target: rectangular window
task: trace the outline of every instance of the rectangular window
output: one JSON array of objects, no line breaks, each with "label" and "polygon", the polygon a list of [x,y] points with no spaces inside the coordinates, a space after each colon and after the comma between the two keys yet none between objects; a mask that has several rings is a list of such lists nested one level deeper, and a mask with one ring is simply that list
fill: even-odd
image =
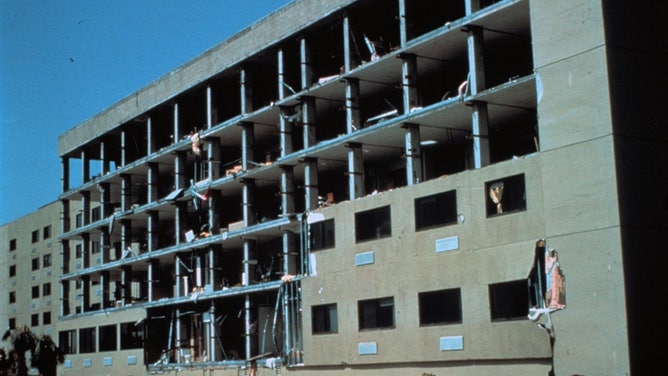
[{"label": "rectangular window", "polygon": [[77,258],[77,259],[82,257],[83,250],[82,250],[83,248],[82,244],[76,244],[75,247],[75,258]]},{"label": "rectangular window", "polygon": [[310,227],[311,250],[313,251],[336,247],[335,246],[335,232],[334,219],[329,219],[327,220],[311,224]]},{"label": "rectangular window", "polygon": [[338,333],[337,304],[325,304],[327,305],[312,306],[312,330],[313,334],[323,334]]},{"label": "rectangular window", "polygon": [[16,302],[16,292],[14,291],[10,291],[9,294],[9,303],[12,304]]},{"label": "rectangular window", "polygon": [[143,338],[143,331],[141,330],[141,326],[137,326],[134,322],[129,322],[120,324],[121,336],[121,350],[134,349],[142,348]]},{"label": "rectangular window", "polygon": [[32,286],[32,298],[39,298],[40,294],[40,290],[39,286]]},{"label": "rectangular window", "polygon": [[52,264],[52,255],[50,254],[44,254],[43,257],[42,267],[47,268],[45,267],[50,267]]},{"label": "rectangular window", "polygon": [[117,351],[117,327],[114,323],[114,325],[100,326],[99,329],[99,351]]},{"label": "rectangular window", "polygon": [[75,279],[75,289],[80,289],[82,288],[82,284],[83,284],[81,279],[77,279],[76,281]]},{"label": "rectangular window", "polygon": [[32,270],[38,270],[39,268],[39,258],[33,258],[32,261]]},{"label": "rectangular window", "polygon": [[14,318],[10,318],[9,321],[9,329],[11,330],[16,329],[16,319]]},{"label": "rectangular window", "polygon": [[99,221],[101,218],[101,208],[99,205],[91,210],[91,221],[94,222]]},{"label": "rectangular window", "polygon": [[370,240],[383,238],[391,236],[391,220],[390,205],[361,212],[355,214],[355,222],[356,242],[360,242]]},{"label": "rectangular window", "polygon": [[15,251],[17,248],[17,240],[15,239],[11,239],[9,243],[9,250],[11,251]]},{"label": "rectangular window", "polygon": [[359,330],[371,329],[394,328],[394,302],[393,297],[388,297],[386,298],[375,299],[360,301],[358,303],[359,325]]},{"label": "rectangular window", "polygon": [[91,253],[93,254],[100,253],[100,242],[98,241],[91,241]]},{"label": "rectangular window", "polygon": [[39,326],[39,314],[32,314],[31,317],[31,326]]},{"label": "rectangular window", "polygon": [[45,296],[50,296],[51,294],[51,283],[44,283],[42,286],[42,295]]},{"label": "rectangular window", "polygon": [[457,214],[456,191],[454,190],[414,199],[415,221],[416,231],[453,224],[457,224]]},{"label": "rectangular window", "polygon": [[32,232],[31,239],[32,243],[35,243],[39,241],[39,230],[36,230]]},{"label": "rectangular window", "polygon": [[75,217],[75,228],[79,228],[83,226],[83,214],[81,213],[77,213]]},{"label": "rectangular window", "polygon": [[75,354],[77,345],[76,338],[76,330],[70,330],[66,331],[59,331],[59,348],[66,354]]},{"label": "rectangular window", "polygon": [[489,292],[491,315],[491,321],[523,320],[527,318],[529,307],[529,297],[528,282],[526,279],[518,280],[493,284],[489,285]]},{"label": "rectangular window", "polygon": [[488,217],[516,212],[526,210],[526,202],[525,179],[524,174],[521,174],[485,183],[485,193],[487,197],[486,202],[486,212]]},{"label": "rectangular window", "polygon": [[51,225],[50,225],[43,227],[43,239],[47,239],[51,237]]},{"label": "rectangular window", "polygon": [[79,335],[80,353],[91,353],[96,352],[96,340],[95,342],[96,334],[96,328],[92,327],[93,328],[85,328],[79,329]]},{"label": "rectangular window", "polygon": [[461,299],[461,292],[459,288],[451,289],[418,293],[420,326],[454,324],[462,323]]},{"label": "rectangular window", "polygon": [[51,323],[51,312],[43,312],[42,318],[43,324],[44,325],[50,325]]},{"label": "rectangular window", "polygon": [[9,277],[15,277],[16,275],[16,265],[10,265],[9,270]]}]

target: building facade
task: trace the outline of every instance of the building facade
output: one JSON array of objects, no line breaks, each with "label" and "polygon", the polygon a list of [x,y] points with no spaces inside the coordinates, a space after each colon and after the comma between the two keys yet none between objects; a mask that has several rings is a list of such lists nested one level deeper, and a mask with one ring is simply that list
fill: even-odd
[{"label": "building facade", "polygon": [[[58,141],[63,170],[62,216],[59,345],[69,353],[62,374],[136,374],[153,373],[376,375],[657,374],[659,303],[649,290],[667,269],[665,253],[657,245],[668,227],[667,168],[652,168],[668,161],[668,132],[655,101],[668,78],[654,75],[666,64],[666,45],[657,26],[662,4],[634,7],[621,1],[560,2],[517,0],[463,0],[438,3],[426,0],[295,0],[181,67],[62,135]],[[648,34],[629,32],[644,27]]]}]

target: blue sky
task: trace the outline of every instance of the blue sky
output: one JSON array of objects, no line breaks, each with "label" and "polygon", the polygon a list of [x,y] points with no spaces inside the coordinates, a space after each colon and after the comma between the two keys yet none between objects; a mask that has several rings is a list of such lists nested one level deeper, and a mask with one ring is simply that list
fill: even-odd
[{"label": "blue sky", "polygon": [[61,192],[61,166],[58,154],[58,136],[178,67],[275,10],[287,4],[290,0],[71,0],[56,1],[42,0],[0,0],[0,225],[12,221],[58,199]]}]

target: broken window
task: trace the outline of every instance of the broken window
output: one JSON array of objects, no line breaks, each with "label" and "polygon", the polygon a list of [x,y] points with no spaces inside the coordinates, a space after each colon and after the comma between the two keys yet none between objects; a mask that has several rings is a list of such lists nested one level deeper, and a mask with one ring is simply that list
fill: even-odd
[{"label": "broken window", "polygon": [[491,315],[491,321],[502,321],[526,319],[528,313],[529,301],[528,292],[527,288],[528,284],[525,278],[520,280],[510,281],[492,284],[489,285],[489,292]]},{"label": "broken window", "polygon": [[390,205],[365,211],[356,213],[355,220],[356,242],[360,242],[375,239],[385,238],[391,236],[391,224]]},{"label": "broken window", "polygon": [[415,199],[415,219],[416,231],[457,223],[457,214],[456,191],[454,190]]},{"label": "broken window", "polygon": [[559,263],[557,250],[547,248],[544,240],[539,240],[536,244],[534,255],[534,261],[533,266],[529,274],[530,320],[536,320],[543,313],[562,309],[566,307],[565,295],[564,276]]},{"label": "broken window", "polygon": [[314,223],[310,225],[311,235],[311,250],[313,251],[336,247],[335,245],[334,219],[329,219],[324,221]]},{"label": "broken window", "polygon": [[359,329],[362,330],[371,329],[394,328],[394,301],[393,297],[388,297],[384,298],[358,301],[359,325]]},{"label": "broken window", "polygon": [[461,299],[461,290],[458,288],[452,289],[418,293],[420,326],[435,325],[456,324],[462,322]]},{"label": "broken window", "polygon": [[11,251],[15,251],[17,248],[17,240],[15,239],[11,239],[9,243],[9,250]]},{"label": "broken window", "polygon": [[39,230],[34,230],[31,235],[32,243],[35,243],[39,241]]},{"label": "broken window", "polygon": [[121,339],[120,348],[121,350],[134,349],[142,348],[143,338],[143,333],[140,326],[136,326],[134,322],[128,322],[126,323],[120,323],[120,329]]},{"label": "broken window", "polygon": [[77,346],[76,335],[76,330],[69,330],[65,331],[59,331],[59,348],[66,354],[75,354]]},{"label": "broken window", "polygon": [[117,328],[115,324],[111,325],[101,326],[99,328],[99,351],[117,351],[117,338],[116,331],[117,333]]},{"label": "broken window", "polygon": [[95,326],[90,328],[83,328],[79,329],[79,342],[80,346],[79,353],[91,353],[96,352],[96,340],[95,342],[96,334],[96,330]]},{"label": "broken window", "polygon": [[487,192],[486,211],[488,217],[498,215],[511,213],[524,210],[526,209],[526,202],[525,179],[524,174],[521,174],[504,178],[500,180],[493,181],[485,183],[485,191]]},{"label": "broken window", "polygon": [[312,307],[312,330],[313,334],[321,334],[338,333],[337,305],[335,304],[330,304],[315,306]]}]

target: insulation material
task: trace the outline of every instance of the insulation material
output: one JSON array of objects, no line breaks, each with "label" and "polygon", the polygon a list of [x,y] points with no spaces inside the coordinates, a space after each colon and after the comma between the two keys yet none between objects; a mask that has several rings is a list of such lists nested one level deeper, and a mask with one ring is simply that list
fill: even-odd
[{"label": "insulation material", "polygon": [[502,181],[494,184],[490,186],[489,191],[489,196],[493,203],[496,204],[497,214],[503,213],[502,201],[504,185]]}]

